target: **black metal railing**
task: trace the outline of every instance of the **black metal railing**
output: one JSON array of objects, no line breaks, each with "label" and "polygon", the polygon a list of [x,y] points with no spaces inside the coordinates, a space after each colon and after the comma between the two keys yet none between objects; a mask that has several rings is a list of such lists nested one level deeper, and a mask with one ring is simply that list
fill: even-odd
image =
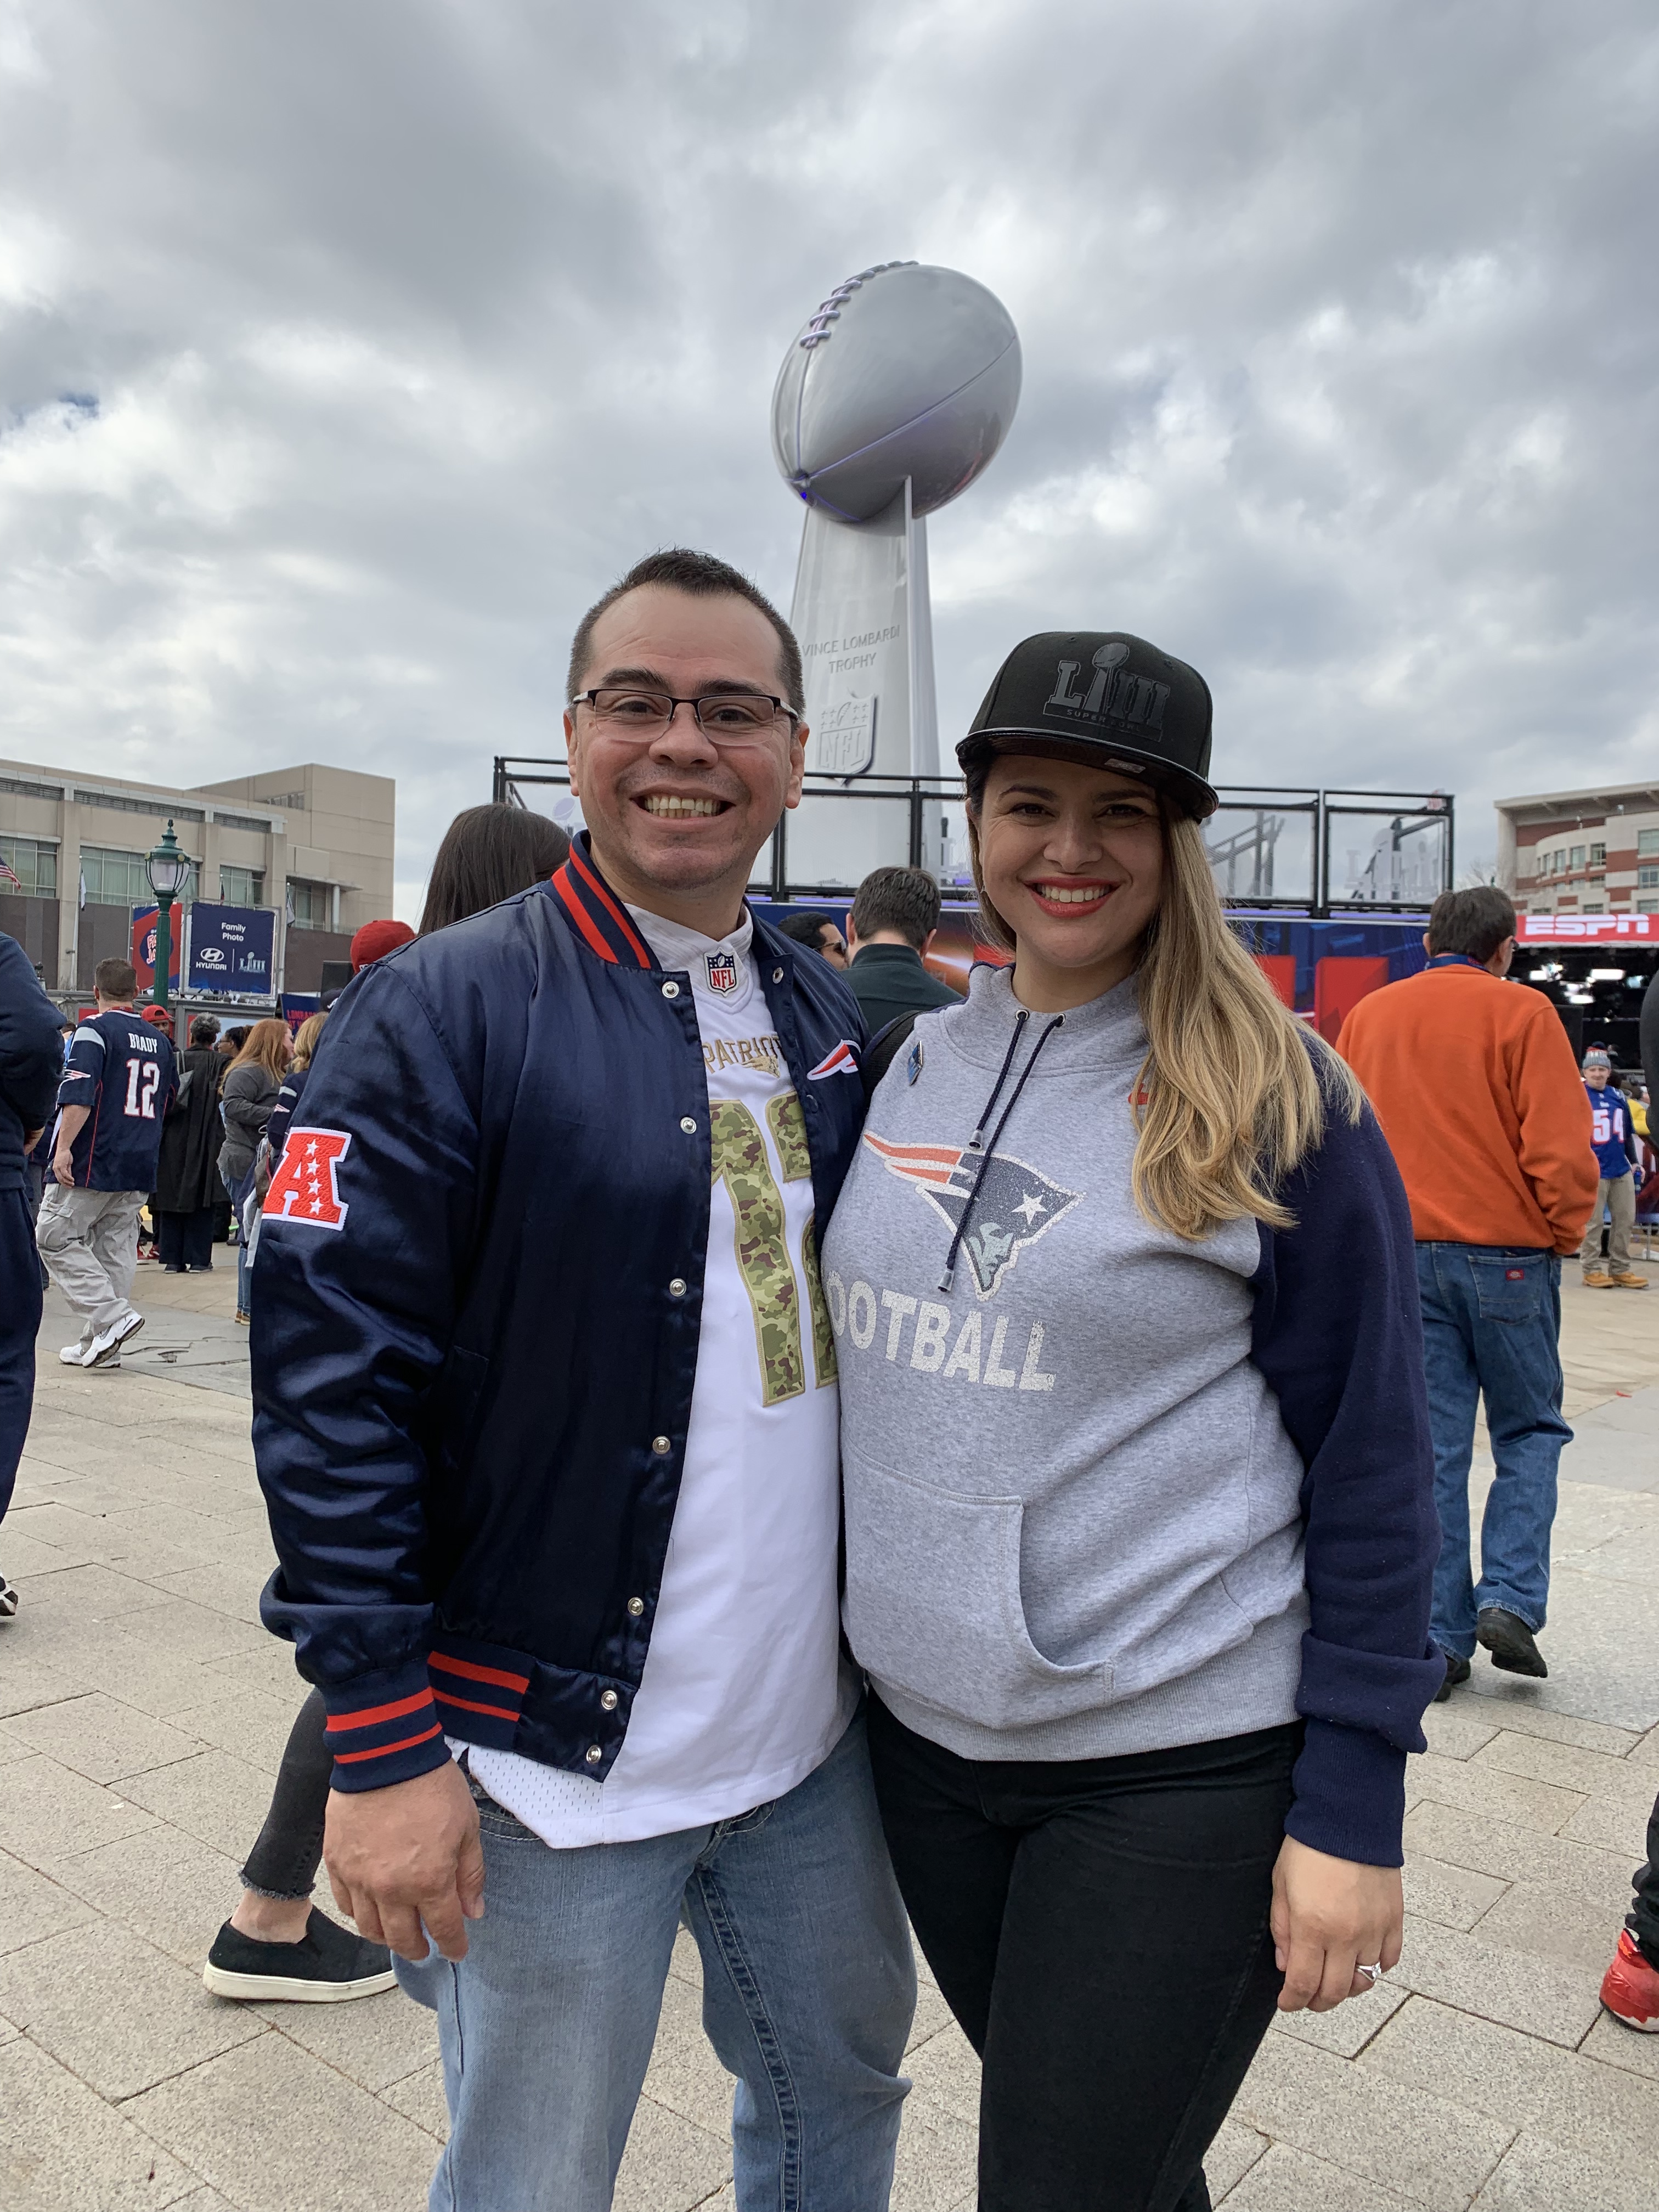
[{"label": "black metal railing", "polygon": [[[1454,799],[1448,794],[1223,786],[1219,807],[1203,826],[1218,891],[1233,906],[1313,914],[1420,911],[1454,881]],[[863,776],[853,781],[808,775],[799,809],[786,813],[760,859],[751,889],[785,902],[848,896],[870,867],[896,862],[929,868],[945,893],[972,900],[962,779]],[[568,767],[563,760],[496,757],[493,793],[496,800],[528,805],[527,792],[568,790]]]}]

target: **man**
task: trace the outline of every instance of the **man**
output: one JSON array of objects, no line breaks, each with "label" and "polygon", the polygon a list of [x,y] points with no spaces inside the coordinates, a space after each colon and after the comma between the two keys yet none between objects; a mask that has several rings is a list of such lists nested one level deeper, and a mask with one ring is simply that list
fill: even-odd
[{"label": "man", "polygon": [[781,617],[738,573],[706,555],[675,550],[643,561],[583,619],[572,651],[566,740],[589,830],[554,880],[416,942],[358,976],[331,1029],[264,1206],[252,1344],[256,1450],[280,1561],[263,1609],[325,1696],[336,1760],[325,1851],[337,1902],[402,1956],[404,1987],[438,2010],[452,2128],[433,2202],[464,2212],[598,2212],[611,2201],[682,1912],[703,1954],[706,2028],[738,2087],[733,2112],[738,2206],[872,2212],[887,2204],[915,1986],[906,1932],[879,1831],[854,1691],[838,1659],[837,1389],[815,1249],[862,1125],[858,1012],[843,981],[745,912],[751,860],[800,790],[805,740],[799,648]]},{"label": "man", "polygon": [[[59,1014],[42,990],[23,948],[11,937],[0,933],[0,1522],[9,1507],[31,1415],[35,1370],[35,1343],[42,1311],[41,1286],[34,1235],[33,1197],[26,1162],[52,1110],[62,1066]],[[16,1590],[0,1574],[0,1620],[16,1614]]]},{"label": "man", "polygon": [[[1589,1107],[1565,1029],[1545,996],[1504,982],[1515,949],[1515,908],[1502,890],[1483,887],[1440,895],[1430,913],[1425,971],[1364,998],[1345,1022],[1338,1046],[1367,1090],[1401,1171],[1413,1212],[1443,1544],[1436,1579],[1431,1632],[1448,1660],[1441,1698],[1468,1677],[1477,1641],[1501,1669],[1541,1679],[1548,1670],[1534,1639],[1545,1623],[1559,1449],[1572,1434],[1561,1417],[1562,1376],[1559,1352],[1560,1259],[1578,1249],[1596,1183]],[[1477,1403],[1483,1394],[1496,1470],[1482,1519],[1480,1583],[1471,1578],[1468,1487]]]},{"label": "man", "polygon": [[118,1369],[122,1346],[144,1325],[129,1298],[136,1266],[139,1212],[154,1185],[164,1119],[177,1085],[174,1049],[166,1036],[132,1012],[137,981],[131,964],[119,958],[101,961],[94,970],[95,1015],[76,1030],[58,1095],[59,1114],[51,1180],[44,1194],[37,1227],[39,1249],[54,1283],[82,1320],[80,1339],[59,1352],[64,1364],[91,1369]]},{"label": "man", "polygon": [[[1645,1291],[1648,1279],[1631,1265],[1630,1241],[1636,1220],[1634,1170],[1636,1147],[1630,1109],[1617,1085],[1612,1083],[1612,1057],[1604,1047],[1595,1046],[1583,1056],[1583,1074],[1592,1115],[1591,1144],[1597,1162],[1598,1185],[1580,1257],[1583,1286],[1592,1289],[1618,1287]],[[1602,1264],[1601,1241],[1604,1210],[1610,1224],[1608,1267]]]},{"label": "man", "polygon": [[819,953],[836,969],[844,971],[848,966],[848,949],[840,926],[830,914],[816,910],[802,910],[787,915],[776,925],[783,935]]},{"label": "man", "polygon": [[888,866],[872,872],[859,886],[848,919],[847,941],[851,957],[849,980],[872,1037],[900,1015],[959,1004],[961,995],[928,974],[922,963],[936,933],[942,905],[939,885],[924,870]]}]

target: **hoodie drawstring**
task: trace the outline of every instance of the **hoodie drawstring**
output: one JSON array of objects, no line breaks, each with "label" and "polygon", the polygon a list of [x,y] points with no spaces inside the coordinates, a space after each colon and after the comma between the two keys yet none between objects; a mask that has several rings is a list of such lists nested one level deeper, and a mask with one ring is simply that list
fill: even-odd
[{"label": "hoodie drawstring", "polygon": [[[945,1294],[951,1291],[957,1259],[998,1142],[1040,1054],[1049,1037],[1063,1024],[1064,1015],[1057,1015],[1040,1034],[988,1145],[984,1144],[974,1182],[955,1231],[938,1289]],[[992,1092],[969,1141],[969,1152],[981,1150],[985,1124],[989,1121],[1007,1076],[1030,1013],[1023,1009],[1017,1019],[1009,1048]]]}]

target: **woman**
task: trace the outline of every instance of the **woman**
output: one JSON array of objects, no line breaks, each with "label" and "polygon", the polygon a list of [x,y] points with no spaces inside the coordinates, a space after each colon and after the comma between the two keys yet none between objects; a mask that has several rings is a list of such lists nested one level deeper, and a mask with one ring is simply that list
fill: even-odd
[{"label": "woman", "polygon": [[556,873],[568,856],[569,839],[550,818],[520,807],[496,802],[465,810],[453,820],[434,856],[418,935],[423,936],[479,912]]},{"label": "woman", "polygon": [[218,1081],[223,1063],[215,1048],[219,1024],[212,1016],[197,1016],[189,1024],[187,1048],[182,1056],[179,1090],[163,1130],[158,1162],[156,1195],[160,1255],[165,1272],[210,1271],[215,1214],[224,1194],[216,1167],[222,1133],[218,1110]]},{"label": "woman", "polygon": [[[256,1152],[274,1106],[290,1054],[290,1034],[285,1021],[267,1018],[251,1026],[240,1051],[223,1079],[219,1101],[226,1134],[219,1156],[219,1174],[240,1219],[250,1188]],[[239,1243],[237,1321],[246,1325],[249,1316],[249,1274],[245,1243]]]},{"label": "woman", "polygon": [[914,1925],[941,1989],[981,2057],[981,2212],[1197,2212],[1209,2203],[1200,2162],[1278,2007],[1322,2010],[1368,1990],[1399,1957],[1404,1761],[1443,1668],[1426,1635],[1437,1532],[1410,1220],[1393,1161],[1351,1075],[1282,1006],[1224,923],[1198,823],[1209,811],[1210,694],[1197,673],[1129,636],[1028,639],[1008,659],[960,749],[983,920],[1013,966],[975,969],[965,1006],[921,1016],[880,1085],[823,1249],[824,1284],[841,1361],[849,1643],[872,1681],[872,1753],[886,1832]]},{"label": "woman", "polygon": [[266,1126],[272,1169],[282,1157],[289,1129],[304,1090],[313,1060],[329,1018],[328,1012],[320,1012],[307,1018],[295,1032],[290,1061]]},{"label": "woman", "polygon": [[[144,1212],[140,1215],[137,1230],[137,1254],[139,1263],[149,1263],[160,1256],[160,1209],[158,1191],[151,1190]],[[172,1043],[175,1041],[174,1023],[168,1009],[154,1004],[143,1006],[139,1018],[146,1025],[155,1028]]]}]

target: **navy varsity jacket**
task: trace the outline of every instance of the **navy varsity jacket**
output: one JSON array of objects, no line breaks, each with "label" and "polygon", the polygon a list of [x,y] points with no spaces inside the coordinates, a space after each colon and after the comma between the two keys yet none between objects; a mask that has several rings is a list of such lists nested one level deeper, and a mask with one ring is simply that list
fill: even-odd
[{"label": "navy varsity jacket", "polygon": [[[603,1779],[620,1751],[645,1662],[681,1475],[698,1350],[712,1183],[706,1069],[688,977],[662,971],[580,840],[553,882],[404,948],[362,971],[336,1008],[264,1206],[252,1329],[254,1446],[279,1561],[261,1601],[265,1626],[295,1642],[300,1671],[324,1692],[337,1789],[374,1789],[442,1765],[445,1734]],[[845,981],[756,918],[752,952],[775,1033],[805,1113],[817,1221],[827,1222],[862,1125],[861,1018]]]}]

